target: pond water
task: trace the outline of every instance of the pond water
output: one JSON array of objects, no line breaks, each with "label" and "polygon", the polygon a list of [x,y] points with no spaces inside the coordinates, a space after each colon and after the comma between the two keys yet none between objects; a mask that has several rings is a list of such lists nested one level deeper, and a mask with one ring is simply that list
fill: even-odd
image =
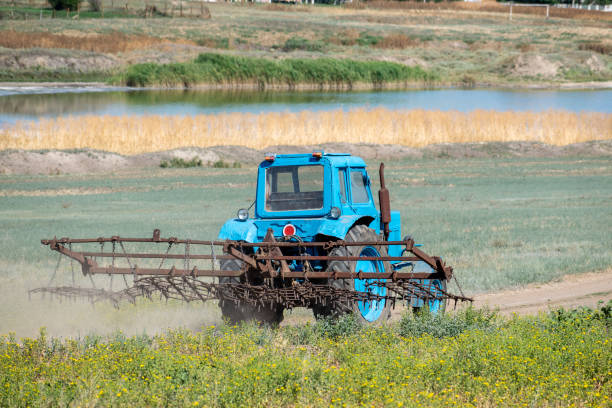
[{"label": "pond water", "polygon": [[0,125],[6,125],[21,120],[36,120],[42,117],[50,118],[69,115],[181,115],[212,114],[226,112],[247,112],[251,113],[274,112],[316,111],[342,109],[347,110],[360,108],[369,109],[380,107],[397,110],[401,109],[452,110],[467,112],[479,109],[503,111],[527,111],[564,110],[576,112],[582,111],[612,113],[612,90],[565,90],[429,89],[390,91],[344,92],[264,91],[149,90],[122,88],[65,87],[54,88],[29,86],[0,88]]}]

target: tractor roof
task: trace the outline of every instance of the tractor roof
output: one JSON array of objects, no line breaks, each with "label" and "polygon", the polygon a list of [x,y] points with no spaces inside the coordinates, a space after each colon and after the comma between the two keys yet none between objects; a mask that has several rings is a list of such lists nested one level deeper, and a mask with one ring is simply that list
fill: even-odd
[{"label": "tractor roof", "polygon": [[296,154],[284,154],[274,155],[274,163],[271,165],[297,165],[301,164],[312,163],[313,159],[318,160],[327,160],[332,166],[337,167],[351,166],[356,167],[365,167],[366,165],[362,158],[346,153],[334,153],[316,152],[310,154],[306,153]]}]

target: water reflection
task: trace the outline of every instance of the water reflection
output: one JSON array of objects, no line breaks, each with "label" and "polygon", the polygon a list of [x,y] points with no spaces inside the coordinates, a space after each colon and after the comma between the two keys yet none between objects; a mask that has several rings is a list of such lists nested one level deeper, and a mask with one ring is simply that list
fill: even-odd
[{"label": "water reflection", "polygon": [[41,92],[26,93],[27,89],[17,92],[0,89],[0,123],[7,124],[22,120],[35,120],[39,118],[89,114],[104,115],[140,115],[149,114],[172,115],[192,115],[204,113],[235,112],[247,112],[256,113],[278,111],[327,110],[384,107],[390,109],[411,109],[471,111],[477,109],[489,109],[501,111],[541,111],[549,109],[575,111],[612,112],[612,90],[578,91],[484,90],[453,89],[361,92],[217,91],[189,90],[146,90],[118,89],[110,90],[83,88],[57,89],[55,93],[46,88],[41,88]]}]

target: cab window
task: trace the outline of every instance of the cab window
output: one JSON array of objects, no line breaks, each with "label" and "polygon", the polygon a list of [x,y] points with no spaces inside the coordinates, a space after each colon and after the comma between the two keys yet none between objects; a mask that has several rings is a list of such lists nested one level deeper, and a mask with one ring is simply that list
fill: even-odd
[{"label": "cab window", "polygon": [[265,207],[266,211],[290,211],[322,209],[324,201],[323,183],[324,169],[322,165],[302,165],[298,166],[276,166],[266,169],[266,196]]},{"label": "cab window", "polygon": [[364,174],[360,171],[351,171],[351,183],[352,203],[369,203],[369,198],[366,187]]}]

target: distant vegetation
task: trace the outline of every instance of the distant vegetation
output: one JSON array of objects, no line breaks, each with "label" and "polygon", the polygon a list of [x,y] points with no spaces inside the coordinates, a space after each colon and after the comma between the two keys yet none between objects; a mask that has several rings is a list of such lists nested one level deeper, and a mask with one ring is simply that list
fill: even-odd
[{"label": "distant vegetation", "polygon": [[339,320],[273,329],[251,325],[232,327],[225,325],[205,327],[199,332],[176,330],[160,335],[127,337],[121,333],[108,337],[89,335],[76,340],[48,338],[43,328],[38,338],[17,339],[13,336],[0,337],[0,406],[214,406],[233,407],[256,406],[405,406],[610,406],[612,354],[609,311],[580,310],[576,312],[504,319],[484,311],[467,311],[435,321],[427,316],[405,315],[399,324],[381,327],[362,327],[350,316]]},{"label": "distant vegetation", "polygon": [[[182,168],[203,167],[203,161],[197,156],[188,161],[184,159],[175,157],[169,160],[163,160],[159,163],[161,168]],[[220,160],[213,162],[207,162],[208,167],[219,168],[240,168],[241,164],[238,162],[229,163],[222,160]]]},{"label": "distant vegetation", "polygon": [[[241,57],[206,53],[191,62],[166,64],[145,63],[131,66],[117,80],[129,86],[183,86],[188,87],[200,84],[223,83],[233,83],[237,84],[252,83],[264,88],[268,85],[288,85],[311,84],[347,86],[357,83],[365,83],[377,85],[394,82],[430,82],[436,80],[436,76],[418,67],[412,67],[397,63],[382,61],[358,61],[346,59],[321,58],[315,59],[286,59],[278,61],[262,58]],[[291,47],[299,46],[299,40],[297,44],[292,43]]]},{"label": "distant vegetation", "polygon": [[[96,79],[83,74],[98,69],[97,80],[124,83],[129,81],[135,85],[183,87],[201,83],[230,88],[242,80],[265,88],[296,86],[350,87],[356,80],[376,86],[383,82],[426,84],[476,86],[535,84],[539,86],[567,82],[609,81],[612,76],[610,45],[605,36],[605,28],[612,20],[612,13],[566,8],[550,7],[548,22],[545,8],[515,4],[512,14],[521,15],[520,19],[509,20],[509,5],[494,2],[374,1],[348,3],[335,7],[227,2],[205,3],[190,1],[129,1],[94,0],[81,2],[80,10],[55,11],[43,0],[0,0],[0,19],[13,21],[0,32],[0,47],[12,49],[0,62],[0,81],[88,81]],[[253,76],[253,62],[245,72],[234,72],[227,78],[221,77],[227,73],[209,61],[185,62],[185,49],[194,50],[199,46],[207,48],[197,52],[213,52],[220,50],[236,56],[257,56],[274,65],[275,73]],[[391,61],[415,68],[408,68],[400,76],[383,74],[372,78],[360,68],[349,75],[337,62],[331,73],[336,78],[328,79],[310,65],[305,73],[285,62],[287,57],[314,61],[328,72],[329,60],[372,60]],[[73,55],[70,64],[49,61],[59,50],[81,50],[81,54]],[[89,63],[94,53],[125,54],[108,60],[104,66]],[[126,61],[145,61],[159,64],[177,62],[181,64],[141,66],[127,70]]]}]

